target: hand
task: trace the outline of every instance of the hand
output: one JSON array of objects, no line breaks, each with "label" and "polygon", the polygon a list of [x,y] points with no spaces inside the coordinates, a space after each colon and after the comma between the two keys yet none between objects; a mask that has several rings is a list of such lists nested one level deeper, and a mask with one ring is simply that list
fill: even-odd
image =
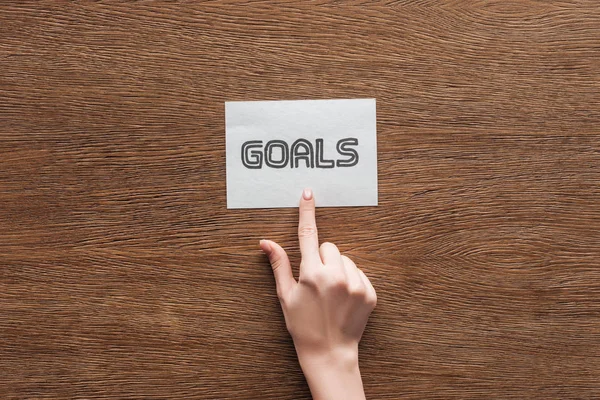
[{"label": "hand", "polygon": [[342,255],[333,243],[323,243],[319,248],[315,215],[315,204],[311,189],[305,189],[300,201],[298,233],[302,258],[298,282],[294,278],[287,254],[276,242],[261,239],[260,247],[268,255],[275,277],[278,297],[284,314],[287,328],[293,339],[299,361],[315,399],[365,399],[358,367],[358,345],[369,317],[377,302],[376,293],[368,278],[348,257]]}]

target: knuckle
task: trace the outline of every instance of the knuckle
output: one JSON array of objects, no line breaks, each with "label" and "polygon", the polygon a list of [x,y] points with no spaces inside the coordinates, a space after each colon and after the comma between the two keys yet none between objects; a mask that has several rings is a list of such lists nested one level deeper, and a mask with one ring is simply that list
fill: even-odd
[{"label": "knuckle", "polygon": [[315,236],[317,232],[316,226],[310,225],[304,225],[299,227],[298,232],[299,237],[301,237],[305,238]]},{"label": "knuckle", "polygon": [[330,242],[323,242],[320,247],[323,250],[330,250],[334,251],[339,252],[338,247],[334,244]]},{"label": "knuckle", "polygon": [[309,286],[314,288],[318,287],[322,280],[322,276],[319,272],[313,271],[314,272],[307,273],[303,275],[302,280]]},{"label": "knuckle", "polygon": [[330,277],[328,280],[328,286],[333,290],[337,292],[343,292],[348,293],[349,291],[349,287],[348,283],[344,277],[343,275],[337,275]]},{"label": "knuckle", "polygon": [[302,282],[305,286],[306,287],[312,291],[312,293],[318,292],[320,286],[316,280],[312,279],[308,278],[310,279],[303,279]]},{"label": "knuckle", "polygon": [[367,293],[366,294],[366,289],[364,285],[357,284],[349,286],[348,291],[349,295],[356,298],[365,298]]},{"label": "knuckle", "polygon": [[282,266],[282,258],[280,257],[276,257],[271,260],[271,265],[274,272]]},{"label": "knuckle", "polygon": [[370,294],[368,294],[366,300],[366,304],[372,307],[373,308],[375,308],[377,304],[377,295],[374,293]]}]

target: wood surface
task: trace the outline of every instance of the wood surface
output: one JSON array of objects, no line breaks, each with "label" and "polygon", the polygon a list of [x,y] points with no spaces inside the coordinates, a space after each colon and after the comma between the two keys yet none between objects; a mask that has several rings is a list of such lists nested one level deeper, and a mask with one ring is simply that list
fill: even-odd
[{"label": "wood surface", "polygon": [[0,399],[193,399],[310,399],[279,305],[270,266],[257,247],[261,237],[280,241],[297,267],[296,209],[226,210],[224,101],[375,97],[378,103],[379,207],[318,209],[319,238],[334,242],[369,275],[380,299],[360,345],[361,369],[368,399],[600,399],[600,8],[596,1],[422,1],[359,4],[311,2],[110,3],[4,2],[0,6]]}]

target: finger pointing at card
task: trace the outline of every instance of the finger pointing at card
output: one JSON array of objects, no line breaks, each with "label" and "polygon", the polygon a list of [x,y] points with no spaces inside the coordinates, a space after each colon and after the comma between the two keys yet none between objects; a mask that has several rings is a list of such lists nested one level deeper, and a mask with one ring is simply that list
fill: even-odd
[{"label": "finger pointing at card", "polygon": [[300,250],[302,258],[300,275],[304,269],[316,268],[321,266],[321,259],[319,253],[319,243],[316,223],[315,202],[312,190],[308,188],[303,191],[299,206],[299,215],[298,234]]}]

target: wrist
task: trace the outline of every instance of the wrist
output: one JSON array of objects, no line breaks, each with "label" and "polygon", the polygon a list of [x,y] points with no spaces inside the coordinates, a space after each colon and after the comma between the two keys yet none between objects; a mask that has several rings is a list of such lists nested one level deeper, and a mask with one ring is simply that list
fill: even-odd
[{"label": "wrist", "polygon": [[302,367],[311,370],[319,370],[323,368],[341,370],[350,370],[358,366],[358,345],[351,345],[347,346],[339,346],[327,349],[318,349],[302,348],[298,346],[295,346],[299,361]]},{"label": "wrist", "polygon": [[297,349],[298,357],[300,364],[309,386],[314,400],[345,399],[365,399],[359,367],[358,360],[358,346],[351,346],[349,347],[340,347],[324,351],[308,351],[304,349]]}]

